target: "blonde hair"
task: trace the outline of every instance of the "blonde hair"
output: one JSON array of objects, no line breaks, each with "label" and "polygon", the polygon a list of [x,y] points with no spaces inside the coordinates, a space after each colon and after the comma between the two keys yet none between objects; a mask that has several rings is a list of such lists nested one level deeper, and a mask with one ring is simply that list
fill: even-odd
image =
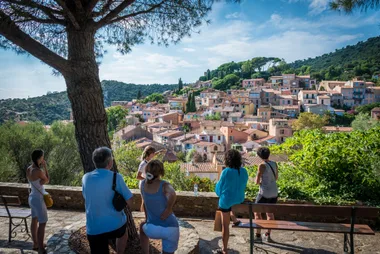
[{"label": "blonde hair", "polygon": [[142,154],[142,158],[140,159],[144,160],[149,156],[157,151],[156,150],[155,148],[151,146],[147,146],[147,148],[146,146]]},{"label": "blonde hair", "polygon": [[[162,162],[158,160],[152,160],[147,164],[145,169],[147,174],[147,183],[150,184],[158,177],[160,176],[164,176],[165,171],[164,170],[164,166]],[[148,174],[151,174],[153,177],[150,179],[148,179]]]}]

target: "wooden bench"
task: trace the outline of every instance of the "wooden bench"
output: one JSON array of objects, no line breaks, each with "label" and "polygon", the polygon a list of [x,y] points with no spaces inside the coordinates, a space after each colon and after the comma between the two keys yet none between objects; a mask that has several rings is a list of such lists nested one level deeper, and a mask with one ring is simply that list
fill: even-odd
[{"label": "wooden bench", "polygon": [[[257,204],[250,202],[244,202],[243,204],[237,205],[232,208],[235,214],[249,214],[249,219],[241,219],[242,223],[237,226],[232,226],[239,228],[248,228],[250,231],[250,253],[253,254],[254,240],[254,228],[259,229],[285,230],[292,231],[301,231],[325,233],[344,233],[344,244],[343,248],[345,253],[348,253],[350,248],[350,253],[354,254],[354,234],[369,235],[375,235],[374,231],[367,225],[359,224],[355,222],[357,218],[378,218],[380,209],[367,207],[332,206],[312,205],[290,204]],[[308,222],[292,221],[270,220],[254,220],[253,215],[254,212],[263,213],[274,213],[276,219],[276,215],[303,215],[326,216],[334,216],[346,218],[350,218],[350,224],[334,223]]]},{"label": "wooden bench", "polygon": [[[0,198],[0,205],[4,205],[4,208],[0,208],[0,217],[4,217],[9,218],[9,229],[8,242],[11,242],[11,239],[16,237],[17,233],[15,230],[16,228],[21,227],[21,232],[24,233],[26,232],[30,237],[26,219],[30,217],[31,215],[31,211],[29,210],[24,210],[17,208],[9,208],[15,206],[20,206],[21,202],[18,196],[5,196],[1,195]],[[14,223],[14,219],[18,220],[18,219],[22,220],[18,223]]]}]

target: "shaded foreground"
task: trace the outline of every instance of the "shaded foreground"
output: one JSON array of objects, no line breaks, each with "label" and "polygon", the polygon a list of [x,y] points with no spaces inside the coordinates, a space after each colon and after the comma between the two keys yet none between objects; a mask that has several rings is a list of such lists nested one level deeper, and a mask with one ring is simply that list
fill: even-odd
[{"label": "shaded foreground", "polygon": [[[273,231],[272,236],[274,243],[266,244],[256,245],[255,249],[255,253],[268,253],[272,254],[276,253],[280,254],[291,253],[313,253],[317,254],[336,253],[343,253],[343,234],[326,234],[284,231]],[[221,238],[221,233],[213,231],[213,220],[183,219],[191,224],[198,231],[200,238],[200,254],[214,254],[216,249],[222,247]],[[48,240],[53,234],[62,229],[70,229],[70,225],[78,221],[85,221],[85,216],[84,212],[69,211],[63,210],[49,210],[49,220],[47,224],[47,231],[46,236]],[[20,233],[9,245],[7,242],[7,225],[8,221],[4,218],[0,218],[0,253],[38,253],[31,250],[32,244],[30,239],[26,239],[25,235]],[[241,253],[242,254],[249,253],[249,230],[235,229],[231,229],[231,234],[229,246],[231,254]],[[373,236],[355,236],[356,253],[380,254],[380,232]],[[135,218],[142,216],[138,213],[134,213]]]}]

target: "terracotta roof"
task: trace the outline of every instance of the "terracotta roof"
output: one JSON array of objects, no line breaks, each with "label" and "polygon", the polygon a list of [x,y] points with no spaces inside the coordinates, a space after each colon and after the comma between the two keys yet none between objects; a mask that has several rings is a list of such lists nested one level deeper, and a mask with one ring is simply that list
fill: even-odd
[{"label": "terracotta roof", "polygon": [[187,134],[173,138],[173,140],[180,141],[187,140],[192,138],[196,136],[193,134],[189,134],[189,133]]},{"label": "terracotta roof", "polygon": [[330,99],[330,97],[326,95],[320,95],[316,97],[319,97],[317,98],[324,99]]},{"label": "terracotta roof", "polygon": [[184,143],[182,144],[194,144],[198,143],[198,140],[195,138],[191,138],[182,142]]},{"label": "terracotta roof", "polygon": [[215,165],[214,164],[210,162],[205,162],[199,163],[193,162],[195,163],[182,163],[180,166],[183,171],[187,171],[186,170],[191,173],[196,173],[196,172],[200,173],[205,172],[218,172]]},{"label": "terracotta roof", "polygon": [[255,140],[255,142],[260,143],[267,141],[274,138],[274,136],[268,136],[266,137],[261,139]]},{"label": "terracotta roof", "polygon": [[380,112],[380,107],[376,107],[372,109],[371,112]]},{"label": "terracotta roof", "polygon": [[194,145],[201,146],[211,146],[218,145],[216,143],[210,142],[201,141],[197,143]]},{"label": "terracotta roof", "polygon": [[343,127],[329,126],[326,126],[322,127],[323,130],[328,131],[343,132],[350,132],[354,129],[351,127]]},{"label": "terracotta roof", "polygon": [[219,130],[205,130],[199,135],[217,135],[221,136],[224,134]]},{"label": "terracotta roof", "polygon": [[299,91],[305,94],[318,94],[318,91],[314,90],[301,90],[303,91]]},{"label": "terracotta roof", "polygon": [[169,150],[167,150],[163,158],[163,162],[174,162],[178,160],[177,156],[171,151]]},{"label": "terracotta roof", "polygon": [[183,132],[181,131],[166,131],[168,132],[161,133],[158,135],[165,137],[170,137],[179,136],[183,134]]}]

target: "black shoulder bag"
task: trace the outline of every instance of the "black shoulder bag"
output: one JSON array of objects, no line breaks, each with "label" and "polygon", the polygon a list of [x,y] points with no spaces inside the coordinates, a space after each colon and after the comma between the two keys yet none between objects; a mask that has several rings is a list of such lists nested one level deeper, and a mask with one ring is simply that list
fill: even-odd
[{"label": "black shoulder bag", "polygon": [[120,212],[121,211],[126,207],[126,202],[124,198],[121,194],[116,191],[116,178],[117,174],[115,170],[113,176],[113,182],[112,189],[115,193],[112,202],[115,209]]}]

